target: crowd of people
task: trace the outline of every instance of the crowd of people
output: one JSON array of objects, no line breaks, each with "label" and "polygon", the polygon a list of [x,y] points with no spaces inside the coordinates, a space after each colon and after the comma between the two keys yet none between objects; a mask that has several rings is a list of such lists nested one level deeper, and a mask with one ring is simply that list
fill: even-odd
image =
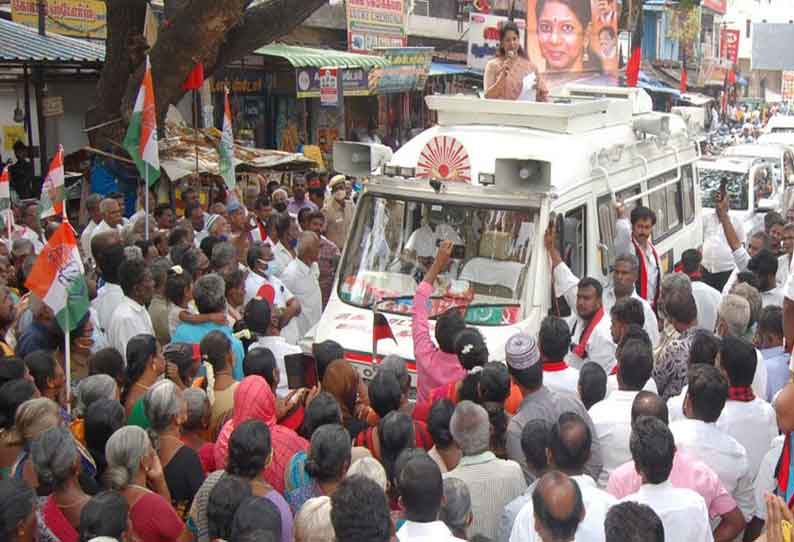
[{"label": "crowd of people", "polygon": [[183,219],[168,204],[155,207],[147,239],[145,212],[124,220],[118,199],[93,195],[86,201],[91,220],[81,232],[80,244],[92,291],[91,309],[70,335],[70,358],[66,363],[65,339],[50,308],[23,286],[39,251],[56,227],[22,204],[10,248],[0,242],[0,364],[0,538],[12,542],[198,541],[203,542],[428,542],[461,540],[505,542],[653,542],[757,540],[782,542],[791,532],[794,477],[794,391],[785,344],[794,344],[794,279],[788,271],[794,249],[794,224],[770,212],[763,232],[738,233],[722,200],[700,250],[686,250],[675,272],[665,274],[651,239],[656,217],[649,208],[617,206],[615,253],[610,284],[574,275],[558,251],[553,228],[544,237],[559,302],[534,335],[518,332],[497,353],[455,308],[430,321],[426,306],[437,276],[449,268],[454,243],[443,241],[416,290],[412,326],[416,375],[416,401],[412,400],[412,379],[403,357],[385,356],[366,383],[346,358],[341,344],[330,340],[311,345],[318,382],[310,388],[292,389],[287,378],[290,356],[302,353],[299,341],[318,321],[329,296],[354,207],[347,179],[310,176],[287,189],[274,185],[246,191],[204,210],[194,190],[182,191]]}]

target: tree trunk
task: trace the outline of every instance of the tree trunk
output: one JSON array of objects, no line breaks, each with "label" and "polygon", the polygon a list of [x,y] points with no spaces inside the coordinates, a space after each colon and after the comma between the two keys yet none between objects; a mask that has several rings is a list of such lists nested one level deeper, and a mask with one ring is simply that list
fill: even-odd
[{"label": "tree trunk", "polygon": [[[151,63],[158,119],[163,119],[170,105],[176,105],[184,95],[181,85],[196,63],[203,62],[207,68],[204,72],[209,75],[258,48],[290,32],[328,0],[268,0],[246,10],[250,0],[170,0],[169,7],[174,9],[174,16],[164,23],[160,29],[157,43],[149,52]],[[89,138],[93,146],[106,147],[110,141],[118,142],[122,140],[144,70],[142,61],[145,48],[141,43],[146,4],[138,0],[106,0],[108,7],[108,33],[106,59],[97,88],[97,106],[86,114],[86,126],[107,125],[89,132]]]}]

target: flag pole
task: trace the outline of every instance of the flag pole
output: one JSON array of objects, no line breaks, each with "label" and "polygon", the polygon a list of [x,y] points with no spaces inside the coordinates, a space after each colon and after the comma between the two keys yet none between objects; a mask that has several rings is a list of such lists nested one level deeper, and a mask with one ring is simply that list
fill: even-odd
[{"label": "flag pole", "polygon": [[149,241],[149,200],[148,177],[148,167],[146,167],[144,172],[145,182],[144,190],[145,210],[145,240]]},{"label": "flag pole", "polygon": [[68,305],[65,316],[66,327],[65,325],[65,338],[64,361],[64,368],[66,379],[66,404],[67,412],[71,414],[71,365],[70,354],[71,356],[70,347],[70,327]]}]

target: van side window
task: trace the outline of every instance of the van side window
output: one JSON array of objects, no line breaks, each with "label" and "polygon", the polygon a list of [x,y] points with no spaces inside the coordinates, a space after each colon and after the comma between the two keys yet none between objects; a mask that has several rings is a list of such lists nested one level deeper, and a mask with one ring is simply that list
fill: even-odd
[{"label": "van side window", "polygon": [[695,196],[693,174],[693,165],[689,165],[682,168],[682,184],[683,192],[682,196],[683,202],[683,215],[685,223],[688,224],[694,220],[695,214]]},{"label": "van side window", "polygon": [[784,182],[784,186],[794,184],[794,154],[787,150],[784,154],[784,158],[783,163],[784,171],[783,178]]},{"label": "van side window", "polygon": [[[609,269],[615,259],[614,246],[616,215],[610,194],[598,198],[597,203],[597,207],[600,238],[601,242],[607,247],[609,261],[601,262],[602,274],[608,275]],[[617,192],[616,193],[616,198],[621,201],[640,193],[640,185],[636,185]],[[624,205],[628,214],[637,206],[641,204],[641,200],[635,200]]]},{"label": "van side window", "polygon": [[[653,231],[653,240],[655,244],[681,227],[682,223],[681,179],[677,182],[652,192],[648,196],[648,205],[656,215],[657,221]],[[648,180],[648,191],[675,178],[678,172],[674,170]]]},{"label": "van side window", "polygon": [[564,218],[561,225],[562,231],[558,233],[558,238],[560,242],[559,250],[563,260],[566,264],[576,276],[581,278],[587,275],[587,271],[586,260],[587,256],[586,221],[586,206],[582,205],[565,213]]}]

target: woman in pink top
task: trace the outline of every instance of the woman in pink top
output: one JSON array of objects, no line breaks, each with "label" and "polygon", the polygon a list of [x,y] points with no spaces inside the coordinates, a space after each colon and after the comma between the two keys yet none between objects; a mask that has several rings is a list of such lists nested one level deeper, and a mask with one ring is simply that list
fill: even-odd
[{"label": "woman in pink top", "polygon": [[522,94],[525,78],[534,73],[535,96],[531,96],[533,101],[545,101],[548,91],[544,81],[538,71],[528,58],[520,42],[519,30],[515,22],[509,21],[502,25],[500,29],[500,46],[495,58],[489,61],[485,69],[484,77],[485,97],[491,99],[517,100]]},{"label": "woman in pink top", "polygon": [[455,339],[459,331],[466,327],[459,310],[451,309],[438,317],[434,334],[439,347],[434,344],[429,331],[429,300],[434,290],[434,283],[438,275],[448,267],[453,247],[451,241],[445,241],[440,246],[435,260],[417,289],[413,301],[412,331],[414,352],[417,374],[417,402],[428,401],[432,390],[449,383],[461,380],[465,375],[465,371],[461,365],[455,352]]}]

